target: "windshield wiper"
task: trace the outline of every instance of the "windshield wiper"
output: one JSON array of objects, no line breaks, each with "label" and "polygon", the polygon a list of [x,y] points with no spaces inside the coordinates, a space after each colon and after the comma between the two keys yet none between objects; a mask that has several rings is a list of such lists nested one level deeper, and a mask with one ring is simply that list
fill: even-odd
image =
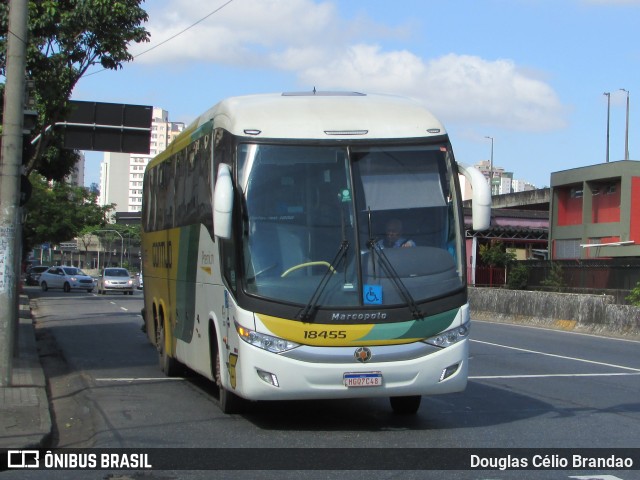
[{"label": "windshield wiper", "polygon": [[337,253],[332,261],[329,265],[326,272],[317,286],[307,305],[301,310],[296,317],[303,321],[309,321],[315,312],[317,304],[324,290],[328,284],[332,274],[336,273],[337,267],[339,264],[346,256],[347,251],[350,245],[348,241],[345,238],[341,243]]},{"label": "windshield wiper", "polygon": [[367,244],[370,251],[374,279],[377,278],[376,267],[376,260],[375,255],[377,254],[381,266],[400,294],[409,308],[414,319],[422,319],[424,315],[416,303],[407,287],[402,281],[385,254],[383,249],[372,235],[371,220],[371,211],[369,207],[368,212],[368,221],[369,237]]}]

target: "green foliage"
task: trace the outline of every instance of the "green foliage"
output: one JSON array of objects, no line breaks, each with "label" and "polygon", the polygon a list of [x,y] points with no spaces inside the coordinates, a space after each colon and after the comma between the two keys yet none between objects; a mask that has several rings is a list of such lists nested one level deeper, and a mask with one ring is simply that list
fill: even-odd
[{"label": "green foliage", "polygon": [[634,306],[639,306],[640,308],[640,281],[638,282],[637,282],[635,287],[631,290],[630,295],[629,295],[624,299],[629,303]]},{"label": "green foliage", "polygon": [[526,289],[528,282],[529,268],[528,270],[527,266],[521,263],[515,262],[508,272],[507,285],[509,289],[520,290]]},{"label": "green foliage", "polygon": [[564,279],[562,266],[558,263],[551,262],[551,269],[547,278],[541,281],[541,285],[552,288],[557,291],[560,291],[567,286]]},{"label": "green foliage", "polygon": [[507,251],[504,245],[496,242],[488,245],[486,244],[481,244],[479,250],[479,255],[483,264],[494,267],[505,267],[515,261],[516,256],[514,252]]},{"label": "green foliage", "polygon": [[68,241],[78,236],[86,225],[105,225],[107,215],[113,206],[100,207],[97,203],[97,195],[81,187],[72,186],[64,182],[54,182],[50,183],[42,176],[33,174],[29,177],[33,187],[32,196],[24,208],[27,214],[23,230],[23,251],[28,252],[36,245],[46,242],[58,243]]},{"label": "green foliage", "polygon": [[[129,51],[130,44],[148,42],[150,34],[141,24],[147,21],[148,15],[140,6],[144,0],[29,0],[29,17],[26,67],[29,78],[35,83],[32,94],[39,116],[34,137],[40,134],[40,139],[32,149],[27,148],[23,160],[28,175],[35,169],[50,179],[60,180],[69,173],[73,165],[73,158],[66,152],[61,152],[62,134],[55,132],[47,131],[47,127],[63,120],[68,113],[70,97],[75,86],[82,76],[94,65],[107,69],[118,70],[126,62],[134,60]],[[0,37],[0,76],[5,76],[9,0],[0,0]]]}]

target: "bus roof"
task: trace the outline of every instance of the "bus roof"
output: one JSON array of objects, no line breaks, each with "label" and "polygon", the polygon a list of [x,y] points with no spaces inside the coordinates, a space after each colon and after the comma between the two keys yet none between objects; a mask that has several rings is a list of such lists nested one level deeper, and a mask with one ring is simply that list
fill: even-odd
[{"label": "bus roof", "polygon": [[311,92],[303,93],[266,94],[226,98],[200,116],[193,126],[197,128],[213,119],[215,128],[221,127],[236,135],[259,138],[310,139],[353,139],[376,138],[384,139],[425,137],[446,134],[444,127],[426,108],[417,101],[402,97],[386,95],[375,95],[345,92]]}]

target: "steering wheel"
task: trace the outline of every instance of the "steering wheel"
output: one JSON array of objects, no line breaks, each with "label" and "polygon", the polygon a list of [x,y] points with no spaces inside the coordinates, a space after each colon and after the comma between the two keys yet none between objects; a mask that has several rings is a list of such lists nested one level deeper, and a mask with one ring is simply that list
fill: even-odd
[{"label": "steering wheel", "polygon": [[335,275],[336,271],[334,267],[332,267],[330,263],[325,261],[311,261],[296,265],[288,269],[280,275],[282,278],[286,276],[290,273],[296,270],[307,267],[320,265],[328,267]]}]

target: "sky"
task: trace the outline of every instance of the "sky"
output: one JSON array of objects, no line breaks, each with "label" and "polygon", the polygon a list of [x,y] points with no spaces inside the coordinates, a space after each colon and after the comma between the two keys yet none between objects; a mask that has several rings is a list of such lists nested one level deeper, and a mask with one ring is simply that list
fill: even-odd
[{"label": "sky", "polygon": [[[500,167],[539,188],[550,185],[550,173],[606,162],[608,124],[610,161],[624,160],[627,137],[630,160],[640,160],[640,6],[639,0],[329,0],[149,0],[142,5],[150,17],[145,27],[151,34],[151,42],[130,47],[135,59],[117,71],[91,70],[78,82],[71,99],[157,106],[169,111],[169,121],[188,123],[225,97],[261,93],[316,90],[398,94],[420,100],[441,120],[450,136],[457,162],[469,165],[490,159],[492,138],[494,167]],[[101,153],[87,152],[84,184],[99,183]],[[626,131],[627,94],[629,99],[628,138]],[[608,98],[604,93],[610,93],[610,116],[607,122]]]}]

